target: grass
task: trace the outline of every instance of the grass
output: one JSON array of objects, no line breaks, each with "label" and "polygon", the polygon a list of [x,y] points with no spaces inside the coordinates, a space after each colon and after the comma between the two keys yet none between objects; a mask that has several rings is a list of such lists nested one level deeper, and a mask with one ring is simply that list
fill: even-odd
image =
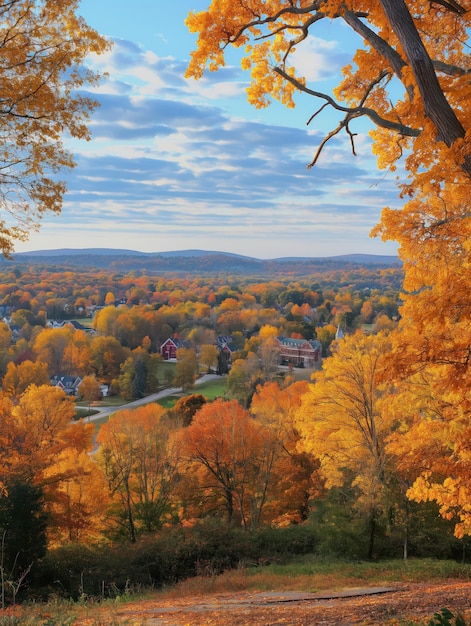
[{"label": "grass", "polygon": [[205,594],[268,591],[296,591],[301,592],[332,591],[350,588],[388,586],[395,582],[407,583],[454,580],[471,581],[471,564],[462,564],[452,561],[441,561],[430,559],[391,560],[380,562],[367,562],[335,560],[309,555],[293,559],[289,564],[271,564],[259,567],[243,564],[237,569],[227,571],[217,576],[201,576],[185,580],[173,586],[159,591],[146,592],[135,595],[127,593],[114,599],[98,602],[86,600],[75,603],[55,599],[44,605],[27,605],[0,613],[0,626],[64,626],[82,624],[89,626],[111,626],[119,624],[136,624],[136,621],[119,621],[117,613],[118,607],[124,603],[144,601],[149,599],[167,601]]},{"label": "grass", "polygon": [[203,395],[208,400],[214,400],[214,399],[225,395],[227,387],[227,380],[224,376],[219,378],[195,385],[195,386],[191,391],[184,393],[173,394],[160,399],[157,401],[164,409],[171,409],[180,398],[195,393]]},{"label": "grass", "polygon": [[212,380],[196,385],[193,392],[202,394],[205,398],[209,400],[213,400],[216,398],[225,396],[227,389],[227,377],[219,377],[216,379]]},{"label": "grass", "polygon": [[37,604],[15,607],[0,614],[0,626],[76,626],[80,625],[95,626],[123,626],[137,623],[130,620],[123,620],[118,618],[116,610],[116,601],[106,601],[98,605],[94,603],[85,603],[75,604],[60,600],[50,602],[42,606]]},{"label": "grass", "polygon": [[358,562],[324,559],[311,554],[294,559],[288,564],[272,564],[261,567],[250,566],[228,571],[216,577],[198,577],[182,581],[173,587],[161,592],[164,597],[180,597],[218,592],[243,591],[266,591],[270,590],[315,592],[324,590],[335,591],[347,588],[387,586],[394,582],[420,582],[441,581],[449,579],[471,580],[471,564],[462,564],[452,561],[443,561],[428,559],[391,560],[378,562]]}]

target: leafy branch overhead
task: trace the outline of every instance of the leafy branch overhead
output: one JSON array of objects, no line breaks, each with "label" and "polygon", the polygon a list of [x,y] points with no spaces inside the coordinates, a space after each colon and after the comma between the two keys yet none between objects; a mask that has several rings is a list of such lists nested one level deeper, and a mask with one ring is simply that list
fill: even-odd
[{"label": "leafy branch overhead", "polygon": [[80,95],[79,91],[88,85],[96,84],[100,76],[84,66],[84,60],[90,53],[101,54],[110,45],[77,14],[77,0],[10,0],[0,4],[0,251],[7,256],[12,252],[14,240],[26,240],[31,231],[35,230],[46,212],[60,212],[66,187],[64,182],[57,177],[61,170],[74,167],[73,155],[63,144],[64,134],[76,139],[90,139],[87,120],[97,104],[93,99]]},{"label": "leafy branch overhead", "polygon": [[[206,11],[190,14],[186,22],[191,31],[200,34],[186,74],[199,79],[206,68],[216,70],[224,64],[227,46],[242,48],[242,67],[252,72],[247,99],[257,107],[267,106],[273,98],[292,108],[296,94],[305,94],[323,102],[307,122],[311,123],[328,109],[339,115],[313,155],[309,168],[317,163],[327,144],[344,130],[355,154],[355,124],[360,117],[369,119],[372,146],[379,168],[394,172],[400,168],[398,207],[383,207],[381,218],[371,235],[396,242],[405,272],[398,328],[393,331],[389,361],[383,380],[395,386],[383,414],[393,411],[394,422],[408,432],[408,454],[421,441],[435,449],[421,455],[428,458],[407,495],[420,502],[435,500],[443,517],[457,519],[456,534],[471,534],[469,479],[469,444],[471,323],[471,300],[468,286],[471,280],[471,217],[470,213],[471,143],[471,59],[470,48],[471,1],[433,0],[426,2],[408,0],[214,0]],[[295,50],[302,50],[305,57],[316,43],[315,36],[324,39],[338,26],[359,36],[356,43],[342,42],[350,57],[331,94],[315,88],[297,68]],[[395,443],[398,457],[406,450],[403,440]],[[306,428],[314,429],[311,415]],[[429,462],[436,455],[437,463]]]},{"label": "leafy branch overhead", "polygon": [[[385,0],[374,2],[341,2],[337,0],[317,0],[313,2],[273,0],[266,2],[256,0],[231,2],[225,1],[211,4],[207,11],[190,14],[187,23],[190,30],[199,33],[197,49],[193,52],[187,75],[199,78],[207,66],[213,71],[224,64],[224,51],[228,46],[245,47],[244,67],[251,70],[252,80],[247,97],[256,107],[267,106],[270,96],[290,106],[294,105],[294,92],[300,91],[326,101],[326,105],[346,114],[343,120],[327,137],[331,138],[344,128],[353,139],[348,123],[356,117],[367,116],[377,127],[389,131],[381,142],[419,136],[423,132],[450,147],[466,136],[466,121],[462,119],[462,103],[469,90],[469,61],[466,49],[469,14],[463,5],[453,2],[427,2],[420,11],[412,2]],[[344,68],[344,77],[332,96],[309,87],[290,62],[297,47],[318,31],[325,37],[330,23],[340,21],[359,35],[358,49],[352,51],[352,65]],[[466,151],[455,159],[469,176],[471,172],[469,158]],[[398,152],[394,151],[383,165],[392,167]],[[395,97],[398,81],[403,87],[402,95]]]}]

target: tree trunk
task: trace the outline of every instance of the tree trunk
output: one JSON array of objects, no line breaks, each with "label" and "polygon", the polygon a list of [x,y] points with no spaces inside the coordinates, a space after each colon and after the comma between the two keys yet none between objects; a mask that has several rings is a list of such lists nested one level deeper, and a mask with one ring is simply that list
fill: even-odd
[{"label": "tree trunk", "polygon": [[132,507],[132,502],[128,480],[126,479],[125,483],[126,497],[126,506],[127,510],[126,513],[128,521],[130,538],[131,542],[136,543],[136,533],[133,514]]},{"label": "tree trunk", "polygon": [[225,487],[224,491],[224,495],[226,502],[226,506],[227,520],[228,524],[231,524],[233,520],[234,513],[233,494],[231,489]]},{"label": "tree trunk", "polygon": [[374,554],[374,549],[376,529],[376,515],[374,511],[370,516],[369,525],[369,532],[370,530],[369,536],[368,559],[372,561]]},{"label": "tree trunk", "polygon": [[[442,90],[436,76],[432,61],[426,50],[404,0],[380,0],[385,14],[400,42],[406,54],[417,82],[424,108],[425,115],[433,122],[438,134],[437,138],[442,141],[450,148],[456,140],[465,136],[465,131]],[[471,156],[467,155],[461,167],[471,178]]]}]

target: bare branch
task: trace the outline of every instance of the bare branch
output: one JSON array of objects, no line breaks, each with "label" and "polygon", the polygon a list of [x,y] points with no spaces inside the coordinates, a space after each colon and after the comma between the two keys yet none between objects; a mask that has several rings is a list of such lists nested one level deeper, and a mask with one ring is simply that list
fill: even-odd
[{"label": "bare branch", "polygon": [[228,39],[225,47],[230,44],[235,42],[243,35],[246,30],[257,27],[276,22],[280,17],[287,14],[294,15],[303,15],[318,11],[323,3],[323,0],[315,0],[311,5],[302,8],[293,6],[283,8],[273,15],[262,18],[258,17],[252,21],[244,25],[233,35],[228,34]]},{"label": "bare branch", "polygon": [[347,113],[351,116],[359,117],[364,116],[368,117],[373,123],[379,127],[394,131],[404,136],[413,137],[420,136],[421,130],[411,128],[400,123],[385,119],[378,114],[378,112],[368,107],[361,106],[357,107],[345,107],[337,103],[332,97],[327,94],[309,89],[295,78],[286,73],[281,67],[275,67],[274,71],[296,87],[300,91],[315,97],[326,100],[328,104],[332,106],[335,110]]}]

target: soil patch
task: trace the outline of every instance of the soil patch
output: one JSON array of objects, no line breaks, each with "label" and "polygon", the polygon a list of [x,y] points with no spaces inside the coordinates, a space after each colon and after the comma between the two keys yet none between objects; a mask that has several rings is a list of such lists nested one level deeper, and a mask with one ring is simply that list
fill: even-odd
[{"label": "soil patch", "polygon": [[469,618],[471,614],[471,583],[456,580],[443,583],[398,584],[390,587],[358,588],[332,592],[309,593],[297,592],[243,592],[205,595],[166,600],[158,598],[125,605],[119,608],[116,616],[120,622],[153,626],[270,626],[281,624],[288,626],[347,626],[360,625],[367,626],[397,624],[404,620],[420,623],[445,607]]}]

